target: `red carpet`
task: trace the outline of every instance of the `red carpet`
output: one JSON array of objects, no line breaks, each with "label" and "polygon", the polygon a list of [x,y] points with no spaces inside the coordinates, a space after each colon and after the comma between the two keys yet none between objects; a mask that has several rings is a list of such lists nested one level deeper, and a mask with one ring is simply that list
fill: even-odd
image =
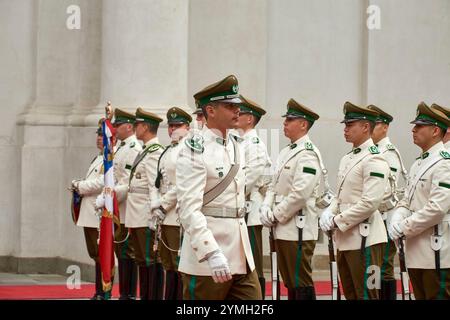
[{"label": "red carpet", "polygon": [[[0,286],[0,300],[18,300],[41,299],[86,299],[92,297],[95,287],[93,284],[85,284],[79,289],[70,290],[64,285],[26,285],[8,286],[10,285]],[[331,295],[331,287],[329,281],[316,281],[315,285],[316,295]],[[268,296],[271,296],[271,282],[266,282],[266,292]],[[116,284],[113,289],[113,298],[117,298],[119,294],[118,289],[118,285]],[[287,289],[281,284],[281,296],[287,296]],[[397,283],[397,292],[401,293],[401,288],[399,280]]]}]

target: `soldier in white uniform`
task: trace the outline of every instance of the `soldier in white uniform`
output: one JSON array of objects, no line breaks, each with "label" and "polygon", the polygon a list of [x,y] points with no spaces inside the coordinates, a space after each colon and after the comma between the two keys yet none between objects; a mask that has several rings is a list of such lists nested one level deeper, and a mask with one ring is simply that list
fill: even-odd
[{"label": "soldier in white uniform", "polygon": [[[157,173],[157,165],[159,157],[163,150],[163,146],[159,144],[157,136],[157,130],[162,119],[152,113],[144,111],[141,107],[136,110],[135,122],[136,137],[144,143],[143,149],[138,154],[133,161],[131,166],[129,179],[126,186],[127,186],[125,226],[129,228],[130,236],[130,244],[134,250],[136,263],[139,267],[139,274],[140,294],[141,300],[153,300],[162,298],[162,284],[163,270],[161,265],[158,260],[153,247],[155,235],[148,227],[150,211],[148,202],[154,192],[154,183]],[[117,187],[122,189],[122,185]]]},{"label": "soldier in white uniform", "polygon": [[414,293],[415,299],[450,299],[450,233],[449,228],[450,214],[450,154],[445,148],[442,140],[450,125],[450,121],[446,115],[435,108],[431,108],[422,102],[418,106],[416,119],[410,123],[415,124],[412,131],[414,143],[422,149],[422,155],[415,161],[410,170],[410,176],[404,197],[399,203],[393,215],[389,229],[390,237],[394,240],[405,238],[405,258]]},{"label": "soldier in white uniform", "polygon": [[266,146],[260,139],[255,128],[261,118],[267,112],[261,106],[247,98],[240,96],[244,103],[240,105],[239,123],[237,128],[240,136],[243,140],[242,143],[245,155],[245,165],[244,169],[246,177],[245,187],[246,205],[246,219],[252,252],[262,291],[262,297],[265,298],[265,280],[263,270],[263,255],[262,224],[259,217],[259,210],[266,192],[270,178],[269,174],[271,163]]},{"label": "soldier in white uniform", "polygon": [[389,167],[386,161],[372,141],[371,137],[378,115],[375,111],[346,102],[344,106],[345,122],[344,134],[346,141],[353,144],[353,150],[343,157],[339,166],[337,196],[330,207],[324,210],[320,219],[320,226],[324,232],[335,230],[335,239],[337,250],[337,264],[346,300],[365,299],[378,299],[379,279],[377,273],[382,263],[382,255],[387,239],[387,235],[383,220],[378,208],[384,197],[389,175]]},{"label": "soldier in white uniform", "polygon": [[177,107],[172,107],[167,111],[168,134],[171,139],[171,143],[160,156],[158,163],[157,177],[155,182],[155,186],[158,191],[155,200],[151,202],[152,215],[160,219],[155,225],[161,224],[161,232],[160,251],[161,261],[165,271],[165,300],[182,300],[182,285],[181,276],[178,272],[179,255],[182,237],[178,213],[176,189],[176,165],[181,147],[182,139],[188,134],[192,117],[185,111]]},{"label": "soldier in white uniform", "polygon": [[72,181],[72,189],[76,191],[82,198],[79,217],[77,222],[77,226],[83,227],[88,253],[90,257],[95,261],[95,285],[96,291],[91,300],[104,300],[104,294],[102,284],[101,270],[99,258],[98,245],[97,241],[98,239],[99,218],[96,214],[95,201],[97,196],[102,192],[104,185],[103,158],[103,139],[101,126],[104,119],[99,120],[99,127],[97,130],[97,140],[96,138],[97,148],[101,151],[92,161],[84,179]]},{"label": "soldier in white uniform", "polygon": [[[436,104],[432,104],[431,107],[432,109],[436,109],[442,112],[450,119],[450,109]],[[450,128],[448,128],[442,142],[443,142],[447,150],[450,152]]]},{"label": "soldier in white uniform", "polygon": [[[391,142],[388,136],[388,132],[390,124],[393,120],[392,116],[380,108],[370,104],[367,108],[375,111],[379,113],[374,130],[372,134],[372,140],[377,146],[380,152],[385,158],[390,168],[389,182],[385,193],[385,197],[379,207],[386,229],[390,221],[393,211],[399,199],[403,197],[404,188],[400,188],[400,180],[405,184],[407,180],[407,171],[404,165],[399,151]],[[394,275],[394,258],[397,251],[395,243],[389,238],[384,249],[383,257],[383,261],[381,269],[381,277],[380,300],[396,300],[397,295],[396,282]]]},{"label": "soldier in white uniform", "polygon": [[180,220],[185,231],[181,251],[179,270],[182,274],[184,299],[245,299],[261,299],[261,291],[254,263],[245,218],[245,193],[244,154],[239,142],[240,138],[230,135],[228,130],[236,127],[239,116],[239,105],[242,101],[238,94],[238,82],[235,76],[229,76],[224,79],[207,87],[194,95],[202,109],[207,121],[201,132],[188,137],[183,143],[176,169],[177,192]]},{"label": "soldier in white uniform", "polygon": [[292,142],[281,151],[277,161],[275,172],[261,210],[261,220],[266,227],[273,227],[279,269],[285,285],[288,289],[288,300],[315,300],[316,298],[312,276],[312,258],[318,236],[318,209],[315,202],[319,197],[319,186],[322,178],[321,157],[319,150],[314,145],[310,139],[308,133],[310,129],[319,116],[311,110],[291,98],[287,105],[287,112],[284,116],[284,134]]},{"label": "soldier in white uniform", "polygon": [[119,204],[120,224],[121,224],[120,233],[116,234],[115,252],[118,259],[120,300],[135,299],[136,295],[137,281],[137,267],[134,262],[134,249],[130,244],[128,230],[125,225],[126,219],[126,201],[128,185],[132,165],[137,155],[142,149],[141,145],[135,135],[134,129],[135,115],[116,108],[114,111],[114,118],[112,123],[116,131],[116,138],[120,140],[114,155],[114,166],[115,188],[117,199]]},{"label": "soldier in white uniform", "polygon": [[201,107],[197,107],[193,113],[196,117],[195,121],[196,119],[198,129],[202,129],[206,122],[206,120]]}]

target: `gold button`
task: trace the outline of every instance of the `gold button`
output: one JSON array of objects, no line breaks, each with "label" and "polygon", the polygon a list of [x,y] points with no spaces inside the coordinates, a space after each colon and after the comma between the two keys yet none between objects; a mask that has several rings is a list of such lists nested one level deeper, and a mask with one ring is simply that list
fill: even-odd
[{"label": "gold button", "polygon": [[193,248],[194,251],[198,251],[198,248]]},{"label": "gold button", "polygon": [[204,241],[204,245],[208,245],[208,241]]}]

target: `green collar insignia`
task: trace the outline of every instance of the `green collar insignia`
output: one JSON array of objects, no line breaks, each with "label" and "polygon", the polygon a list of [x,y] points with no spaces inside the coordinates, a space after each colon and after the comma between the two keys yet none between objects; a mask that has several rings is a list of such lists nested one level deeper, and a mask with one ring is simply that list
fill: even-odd
[{"label": "green collar insignia", "polygon": [[254,137],[253,136],[252,141],[254,144],[258,144],[259,142],[259,138],[258,137]]},{"label": "green collar insignia", "polygon": [[305,149],[308,150],[313,150],[313,144],[310,142],[305,142]]},{"label": "green collar insignia", "polygon": [[289,145],[291,150],[292,149],[293,149],[297,147],[297,144],[294,143]]},{"label": "green collar insignia", "polygon": [[352,150],[353,154],[359,154],[357,153],[361,152],[361,148],[355,148]]},{"label": "green collar insignia", "polygon": [[222,138],[218,137],[217,139],[216,137],[216,142],[221,145],[225,145],[226,144],[226,140]]},{"label": "green collar insignia", "polygon": [[429,152],[426,152],[422,154],[419,158],[421,159],[425,159],[429,156]]},{"label": "green collar insignia", "polygon": [[378,148],[376,148],[378,147],[374,145],[372,146],[371,146],[368,148],[370,153],[373,154],[378,154],[380,153]]}]

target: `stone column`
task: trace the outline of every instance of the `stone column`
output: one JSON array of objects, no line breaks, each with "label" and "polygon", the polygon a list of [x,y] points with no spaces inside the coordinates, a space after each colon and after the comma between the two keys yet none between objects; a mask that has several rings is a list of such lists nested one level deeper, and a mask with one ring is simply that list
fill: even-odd
[{"label": "stone column", "polygon": [[188,1],[182,0],[131,0],[127,1],[117,0],[103,1],[102,30],[101,87],[99,103],[86,119],[86,124],[91,125],[95,124],[100,116],[104,114],[104,107],[109,99],[114,107],[119,107],[134,112],[138,106],[164,116],[168,107],[174,105],[187,106],[187,91]]}]

